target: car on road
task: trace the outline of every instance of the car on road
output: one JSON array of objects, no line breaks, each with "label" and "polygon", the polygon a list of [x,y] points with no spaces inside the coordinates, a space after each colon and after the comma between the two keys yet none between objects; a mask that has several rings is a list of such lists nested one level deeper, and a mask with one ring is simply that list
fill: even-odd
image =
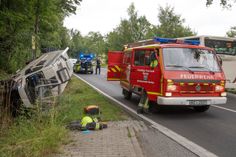
[{"label": "car on road", "polygon": [[91,60],[81,60],[77,61],[73,68],[74,72],[77,73],[93,74],[93,65]]}]

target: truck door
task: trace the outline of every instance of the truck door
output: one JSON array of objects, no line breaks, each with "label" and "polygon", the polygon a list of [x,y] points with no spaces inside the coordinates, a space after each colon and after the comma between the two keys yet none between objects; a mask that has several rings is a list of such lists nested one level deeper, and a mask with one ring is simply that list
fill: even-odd
[{"label": "truck door", "polygon": [[[131,84],[138,87],[145,88],[146,91],[149,96],[150,94],[152,98],[156,98],[157,95],[160,95],[161,91],[161,72],[159,63],[157,60],[158,64],[155,67],[151,66],[151,62],[153,57],[154,50],[152,49],[135,49],[134,52],[133,64],[131,70]],[[155,55],[155,59],[158,60],[158,55]]]},{"label": "truck door", "polygon": [[148,82],[153,85],[147,87],[148,91],[147,90],[148,95],[152,97],[157,96],[162,94],[161,87],[162,89],[162,75],[160,65],[161,61],[160,63],[159,50],[161,49],[150,50],[150,62],[149,66],[147,66],[146,70],[148,73]]},{"label": "truck door", "polygon": [[136,88],[141,88],[145,87],[147,84],[147,74],[146,69],[148,65],[145,64],[147,64],[144,57],[148,55],[148,51],[145,49],[134,49],[133,52],[133,60],[130,72],[130,81],[135,91],[137,92],[141,91],[140,90]]},{"label": "truck door", "polygon": [[108,61],[107,76],[107,80],[110,81],[120,81],[121,73],[121,66],[123,59],[123,51],[109,51],[108,54]]}]

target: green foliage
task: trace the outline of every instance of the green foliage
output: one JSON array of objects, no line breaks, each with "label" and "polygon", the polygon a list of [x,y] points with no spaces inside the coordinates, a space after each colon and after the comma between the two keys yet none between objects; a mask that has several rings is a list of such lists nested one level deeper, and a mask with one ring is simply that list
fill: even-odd
[{"label": "green foliage", "polygon": [[226,33],[228,37],[236,37],[236,25],[235,27],[231,27],[231,29]]},{"label": "green foliage", "polygon": [[191,36],[196,34],[188,27],[183,26],[184,20],[185,19],[182,19],[180,15],[176,15],[174,12],[174,8],[173,8],[169,6],[164,7],[166,8],[159,7],[160,12],[158,16],[158,18],[160,23],[161,24],[157,26],[156,32],[153,32],[157,35],[155,36],[163,37],[174,38],[178,37]]},{"label": "green foliage", "polygon": [[[10,78],[10,75],[8,74],[4,71],[0,69],[0,80],[4,80]],[[1,116],[0,115],[0,117],[1,117]]]},{"label": "green foliage", "polygon": [[[234,0],[220,0],[220,5],[226,8],[231,8],[234,2],[235,4],[236,1]],[[207,7],[208,6],[212,5],[214,0],[207,0],[206,3]]]},{"label": "green foliage", "polygon": [[128,9],[127,11],[128,13],[129,19],[124,19],[120,22],[119,26],[107,35],[107,45],[110,50],[122,50],[123,46],[123,45],[140,40],[151,38],[156,37],[154,36],[162,37],[173,38],[177,37],[190,36],[197,34],[190,29],[190,28],[183,25],[184,21],[184,19],[182,19],[180,15],[176,15],[174,12],[174,8],[172,8],[168,6],[165,8],[159,7],[160,13],[159,11],[158,19],[160,24],[158,25],[153,25],[147,20],[145,16],[138,16],[137,11],[135,11],[135,7],[133,3],[132,3]]},{"label": "green foliage", "polygon": [[[80,4],[81,0],[1,0],[0,3],[0,56],[1,54],[0,63],[0,67],[4,70],[11,73],[24,66],[26,61],[32,59],[32,57],[39,54],[41,48],[53,47],[59,49],[67,47],[69,42],[68,30],[63,26],[63,21],[65,16],[76,12],[76,6]],[[33,35],[36,36],[36,51],[33,52],[31,48],[32,46],[31,39]]]},{"label": "green foliage", "polygon": [[73,29],[71,33],[72,37],[71,46],[72,56],[76,56],[79,52],[88,53],[95,53],[96,55],[100,55],[106,53],[107,51],[106,47],[105,38],[98,32],[89,32],[88,35],[84,36],[81,35],[79,31],[73,31]]},{"label": "green foliage", "polygon": [[129,18],[128,20],[126,19],[121,20],[121,22],[117,28],[116,28],[111,32],[107,35],[107,41],[108,49],[113,50],[121,50],[125,44],[136,41],[145,39],[146,38],[148,33],[151,28],[151,24],[150,23],[146,18],[145,16],[138,16],[138,14],[133,3],[131,3],[131,4],[127,10]]},{"label": "green foliage", "polygon": [[69,82],[69,84],[64,92],[65,93],[61,99],[63,103],[63,105],[61,105],[60,112],[60,117],[58,120],[63,123],[67,123],[71,121],[80,119],[83,115],[83,110],[85,106],[92,105],[98,105],[102,111],[102,118],[104,121],[108,121],[121,120],[127,119],[127,115],[119,109],[116,105],[112,103],[106,98],[93,89],[83,82],[79,80],[75,77],[72,77],[72,81]]}]

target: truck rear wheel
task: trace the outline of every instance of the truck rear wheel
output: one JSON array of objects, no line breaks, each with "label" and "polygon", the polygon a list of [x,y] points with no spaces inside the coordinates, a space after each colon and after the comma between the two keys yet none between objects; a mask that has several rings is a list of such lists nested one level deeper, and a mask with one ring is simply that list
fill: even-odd
[{"label": "truck rear wheel", "polygon": [[204,106],[195,106],[193,107],[195,111],[200,112],[204,112],[208,110],[210,106],[208,105]]},{"label": "truck rear wheel", "polygon": [[122,93],[123,93],[125,99],[129,100],[129,98],[130,100],[132,96],[132,92],[128,91],[124,89],[123,89]]}]

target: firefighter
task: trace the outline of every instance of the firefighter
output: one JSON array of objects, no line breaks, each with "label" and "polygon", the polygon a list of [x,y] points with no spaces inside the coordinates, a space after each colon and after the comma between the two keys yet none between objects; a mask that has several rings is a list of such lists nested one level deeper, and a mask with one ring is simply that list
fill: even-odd
[{"label": "firefighter", "polygon": [[138,105],[137,113],[139,114],[144,112],[147,113],[148,113],[149,107],[149,100],[147,94],[144,90],[145,89],[142,89],[142,93],[139,104]]},{"label": "firefighter", "polygon": [[81,121],[81,125],[83,130],[100,130],[104,128],[107,128],[107,124],[105,123],[99,122],[100,116],[100,111],[98,106],[94,105],[89,105],[84,108],[84,114],[85,114],[87,115],[83,117]]},{"label": "firefighter", "polygon": [[154,49],[154,53],[153,51],[150,56],[151,63],[150,61],[150,66],[151,68],[155,68],[158,64],[158,60],[157,60],[156,56],[158,56],[158,49]]},{"label": "firefighter", "polygon": [[96,73],[94,74],[97,74],[97,70],[99,70],[99,74],[100,74],[101,68],[101,61],[99,56],[96,60]]},{"label": "firefighter", "polygon": [[97,118],[91,118],[93,117],[86,115],[88,116],[84,116],[81,121],[81,125],[84,131],[85,130],[98,130],[102,129],[102,125],[99,123],[98,122]]}]

